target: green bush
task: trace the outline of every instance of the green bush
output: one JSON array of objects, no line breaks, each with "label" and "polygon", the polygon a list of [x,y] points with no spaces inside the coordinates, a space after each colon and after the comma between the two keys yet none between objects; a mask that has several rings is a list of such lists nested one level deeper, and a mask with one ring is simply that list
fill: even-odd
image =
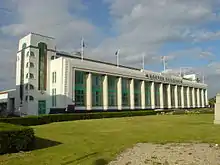
[{"label": "green bush", "polygon": [[31,150],[34,145],[35,136],[34,138],[34,132],[32,128],[15,125],[10,124],[6,123],[0,123],[0,154],[15,152],[22,151]]},{"label": "green bush", "polygon": [[67,121],[77,120],[94,119],[108,118],[121,117],[141,116],[152,115],[156,115],[156,112],[152,110],[148,110],[146,111],[131,111],[111,112],[94,112],[82,113],[62,114],[45,115],[37,116],[18,117],[10,118],[4,118],[0,119],[0,122],[15,124],[19,125],[28,126],[39,125],[46,124],[54,122]]}]

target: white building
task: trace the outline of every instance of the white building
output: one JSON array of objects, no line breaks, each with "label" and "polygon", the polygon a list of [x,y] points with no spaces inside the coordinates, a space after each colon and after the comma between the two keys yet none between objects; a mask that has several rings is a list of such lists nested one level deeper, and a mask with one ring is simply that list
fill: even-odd
[{"label": "white building", "polygon": [[[182,79],[181,77],[157,73],[155,72],[122,66],[117,67],[115,64],[108,63],[86,58],[81,60],[80,56],[74,56],[67,53],[57,51],[53,38],[33,33],[31,33],[20,40],[17,54],[16,71],[16,91],[8,97],[8,103],[7,107],[9,111],[16,111],[19,109],[21,114],[30,115],[48,114],[56,110],[74,107],[75,110],[119,110],[130,109],[132,110],[166,108],[198,108],[208,106],[207,91],[207,85],[188,80]],[[0,97],[1,100],[1,92]]]}]

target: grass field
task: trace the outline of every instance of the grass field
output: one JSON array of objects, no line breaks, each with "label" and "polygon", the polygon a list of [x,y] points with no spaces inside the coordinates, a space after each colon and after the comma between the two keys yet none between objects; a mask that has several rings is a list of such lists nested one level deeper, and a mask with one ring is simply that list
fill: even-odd
[{"label": "grass field", "polygon": [[159,143],[174,142],[189,142],[194,141],[199,142],[220,143],[220,126],[216,125],[213,125],[213,115],[208,114],[204,115],[200,114],[201,115],[176,115],[154,116],[137,117],[127,118],[117,118],[94,120],[90,120],[66,122],[53,123],[45,125],[34,126],[37,138],[37,149],[33,151],[14,154],[2,155],[0,157],[0,164],[7,165],[70,165],[74,164],[87,165],[103,165],[115,158],[116,155],[125,149],[139,142],[155,142]]}]

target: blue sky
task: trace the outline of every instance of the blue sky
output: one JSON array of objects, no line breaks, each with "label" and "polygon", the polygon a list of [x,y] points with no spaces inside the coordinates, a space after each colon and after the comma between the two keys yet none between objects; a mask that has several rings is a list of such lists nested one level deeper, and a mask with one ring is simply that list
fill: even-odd
[{"label": "blue sky", "polygon": [[11,68],[15,61],[18,39],[30,32],[40,33],[55,37],[58,49],[72,52],[78,50],[80,45],[80,38],[84,36],[87,46],[85,55],[94,58],[108,61],[115,62],[114,52],[120,48],[120,63],[135,67],[141,67],[142,63],[141,60],[145,53],[146,69],[157,71],[161,71],[163,67],[160,60],[161,56],[167,56],[167,60],[168,68],[174,73],[178,72],[180,67],[190,67],[195,72],[200,74],[203,73],[209,86],[209,96],[215,95],[217,91],[220,91],[220,86],[212,83],[220,80],[220,58],[219,54],[220,22],[220,4],[219,0],[162,0],[158,1],[152,0],[60,0],[0,0],[0,53],[1,57],[0,66],[0,90],[7,88],[13,88],[15,83],[14,76],[14,69]]}]

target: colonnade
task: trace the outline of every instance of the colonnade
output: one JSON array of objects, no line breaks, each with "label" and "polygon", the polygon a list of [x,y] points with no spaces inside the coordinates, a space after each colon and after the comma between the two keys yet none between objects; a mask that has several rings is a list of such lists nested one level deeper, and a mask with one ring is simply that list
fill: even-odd
[{"label": "colonnade", "polygon": [[[129,102],[128,106],[124,107],[123,102],[122,83],[123,77],[116,77],[116,86],[117,90],[116,99],[116,106],[113,108],[120,110],[129,108],[130,109],[160,109],[183,108],[196,108],[205,107],[208,103],[207,93],[207,89],[203,88],[199,88],[190,86],[179,85],[173,84],[169,84],[165,82],[157,82],[142,80],[137,80],[129,77],[129,94],[128,98]],[[92,98],[92,73],[88,73],[86,80],[86,109],[89,110],[93,109]],[[107,110],[112,107],[109,106],[108,91],[108,75],[104,75],[102,81],[102,94],[103,110]],[[140,93],[140,97],[135,95],[135,89],[139,87]],[[141,99],[140,100],[140,105],[138,102],[137,98]],[[150,100],[150,104],[147,103],[147,99]],[[150,92],[146,92],[148,88]],[[135,87],[135,83],[136,85],[138,87]]]}]

